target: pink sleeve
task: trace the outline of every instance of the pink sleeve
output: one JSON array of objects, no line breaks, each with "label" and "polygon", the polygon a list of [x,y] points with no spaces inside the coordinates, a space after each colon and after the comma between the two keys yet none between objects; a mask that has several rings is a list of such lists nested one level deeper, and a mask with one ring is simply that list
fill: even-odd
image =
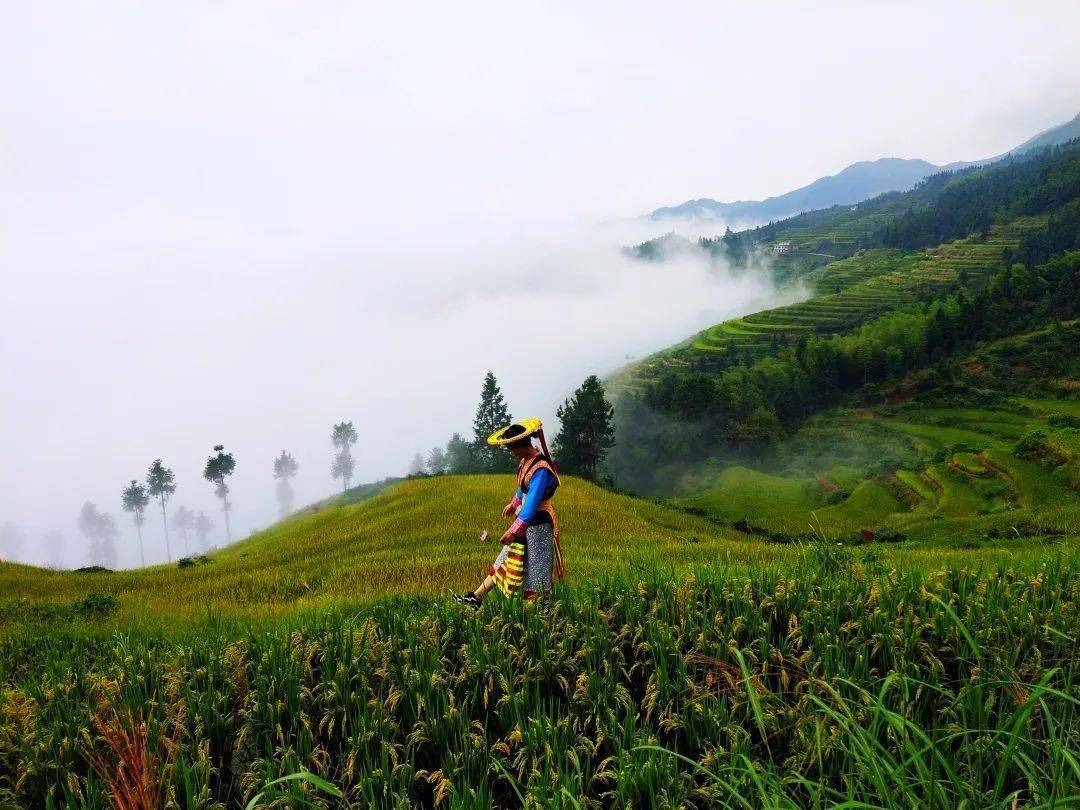
[{"label": "pink sleeve", "polygon": [[514,497],[510,503],[516,510],[520,506],[521,500],[520,493],[516,493]]},{"label": "pink sleeve", "polygon": [[524,536],[528,527],[527,523],[517,518],[511,525],[509,529],[510,533],[520,537]]}]

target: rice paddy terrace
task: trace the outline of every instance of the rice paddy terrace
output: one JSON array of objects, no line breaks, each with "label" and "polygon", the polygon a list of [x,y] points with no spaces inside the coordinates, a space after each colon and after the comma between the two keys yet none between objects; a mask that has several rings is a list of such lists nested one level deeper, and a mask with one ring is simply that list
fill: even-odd
[{"label": "rice paddy terrace", "polygon": [[898,406],[830,410],[811,419],[785,444],[772,463],[759,470],[737,465],[723,470],[709,488],[678,501],[689,510],[781,543],[818,538],[848,544],[873,539],[959,548],[1057,543],[1080,534],[1080,400],[1059,398],[1020,398],[989,408]]},{"label": "rice paddy terrace", "polygon": [[[801,336],[825,336],[851,330],[860,324],[893,309],[910,305],[946,286],[955,284],[962,278],[975,289],[991,273],[1000,267],[1007,250],[1016,248],[1024,233],[1042,226],[1045,219],[1030,217],[993,227],[985,238],[974,236],[915,253],[883,248],[857,251],[854,255],[808,269],[798,280],[814,294],[807,300],[729,320],[703,331],[684,344],[651,357],[615,376],[612,381],[619,388],[640,389],[643,383],[660,375],[667,368],[710,368],[713,357],[755,358],[781,346],[794,344]],[[789,264],[806,255],[798,251],[818,245],[814,237],[806,235],[807,244],[780,258]]]}]

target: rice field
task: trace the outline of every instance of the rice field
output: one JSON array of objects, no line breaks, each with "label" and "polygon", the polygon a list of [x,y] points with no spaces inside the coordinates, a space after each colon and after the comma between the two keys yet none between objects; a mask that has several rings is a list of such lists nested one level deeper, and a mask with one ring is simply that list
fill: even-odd
[{"label": "rice field", "polygon": [[[762,470],[736,466],[723,470],[706,489],[676,502],[733,527],[739,519],[764,532],[794,540],[820,535],[842,543],[860,542],[865,531],[903,537],[911,543],[970,547],[1013,540],[1053,542],[1062,537],[1080,537],[1080,441],[1074,428],[1060,426],[1053,416],[1071,410],[1073,401],[1043,399],[999,408],[894,407],[854,412],[838,409],[817,416],[800,429]],[[1021,457],[1016,449],[1022,438],[1033,431],[1044,437],[1036,458]]]},{"label": "rice field", "polygon": [[577,581],[536,604],[493,598],[476,615],[435,596],[406,596],[324,606],[255,621],[208,613],[166,633],[143,625],[61,624],[45,633],[16,628],[0,638],[0,806],[106,808],[112,796],[138,792],[150,807],[733,807],[1070,807],[1080,793],[1077,642],[1077,572],[1075,551],[975,559],[963,567],[891,561],[872,548],[858,553],[817,543],[783,561],[697,567],[680,573],[651,566]]}]

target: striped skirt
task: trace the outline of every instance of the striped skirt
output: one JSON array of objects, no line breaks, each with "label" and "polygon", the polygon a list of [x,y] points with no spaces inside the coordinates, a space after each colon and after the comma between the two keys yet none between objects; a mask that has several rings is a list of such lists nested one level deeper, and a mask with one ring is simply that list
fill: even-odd
[{"label": "striped skirt", "polygon": [[503,548],[490,570],[497,586],[507,597],[522,589],[527,600],[550,590],[552,581],[554,530],[551,523],[528,526],[524,542],[516,541]]}]

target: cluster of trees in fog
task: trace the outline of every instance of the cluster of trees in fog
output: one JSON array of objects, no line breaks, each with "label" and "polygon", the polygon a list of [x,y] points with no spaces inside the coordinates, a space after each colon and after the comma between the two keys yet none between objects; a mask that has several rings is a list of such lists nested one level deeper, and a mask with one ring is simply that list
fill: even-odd
[{"label": "cluster of trees in fog", "polygon": [[[591,374],[556,411],[561,429],[553,438],[550,448],[561,472],[597,480],[604,457],[614,442],[613,409],[606,399],[601,382],[597,376]],[[409,472],[413,475],[505,473],[515,470],[515,460],[502,448],[489,446],[486,439],[495,431],[513,421],[513,416],[494,374],[488,371],[482,385],[480,399],[473,421],[471,437],[467,438],[455,432],[444,447],[438,445],[428,453],[426,460],[419,454],[412,460]]]},{"label": "cluster of trees in fog", "polygon": [[[195,535],[203,552],[210,550],[210,536],[215,524],[203,511],[196,513],[182,504],[169,515],[168,506],[178,488],[175,473],[159,457],[150,464],[144,480],[133,479],[121,490],[120,501],[122,510],[130,515],[138,536],[140,565],[147,564],[143,530],[151,504],[160,511],[167,562],[173,559],[171,528],[182,543],[184,558],[191,554],[191,534]],[[112,568],[117,562],[115,522],[109,513],[99,512],[95,504],[88,502],[82,508],[78,524],[80,531],[87,540],[91,565]],[[235,457],[216,444],[204,467],[203,477],[215,487],[214,493],[222,502],[227,539],[231,540],[229,488],[226,481],[235,469]]]}]

